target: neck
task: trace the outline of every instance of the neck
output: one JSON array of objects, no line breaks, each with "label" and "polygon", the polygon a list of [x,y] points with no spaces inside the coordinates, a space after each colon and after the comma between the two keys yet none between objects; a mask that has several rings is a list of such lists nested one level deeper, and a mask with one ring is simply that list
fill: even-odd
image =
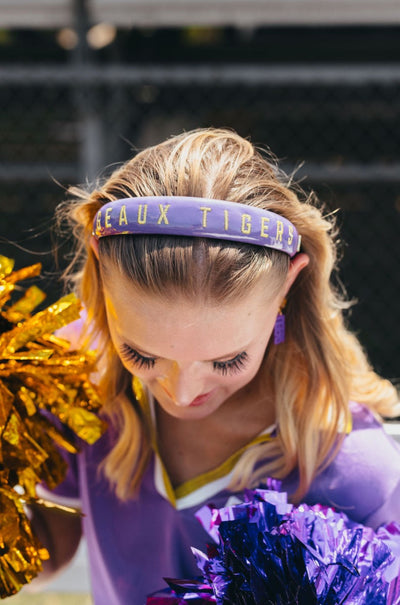
[{"label": "neck", "polygon": [[227,400],[221,407],[221,411],[226,411],[226,413],[238,417],[239,423],[241,417],[246,418],[247,422],[257,427],[259,432],[276,422],[274,399],[269,379],[265,377],[264,373],[259,371],[253,380]]},{"label": "neck", "polygon": [[274,407],[268,397],[268,391],[262,387],[257,380],[252,382],[226,401],[216,412],[205,418],[197,420],[186,420],[178,419],[165,412],[160,406],[156,404],[157,432],[159,450],[172,483],[175,487],[185,481],[217,467],[264,430],[274,424],[275,420]]}]

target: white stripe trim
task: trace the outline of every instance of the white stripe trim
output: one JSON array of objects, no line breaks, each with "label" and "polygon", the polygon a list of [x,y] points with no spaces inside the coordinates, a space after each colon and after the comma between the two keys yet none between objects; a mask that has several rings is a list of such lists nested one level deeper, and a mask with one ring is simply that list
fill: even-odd
[{"label": "white stripe trim", "polygon": [[[187,495],[176,499],[175,506],[177,510],[182,510],[202,504],[216,495],[227,488],[231,481],[235,468],[233,468],[229,473],[196,489]],[[156,490],[164,499],[169,500],[164,480],[164,473],[162,463],[157,454],[155,452],[154,481]],[[146,389],[148,402],[153,425],[156,429],[155,401],[153,396],[148,389]],[[257,437],[272,433],[277,424],[272,424],[261,432]],[[252,445],[249,442],[249,447]]]},{"label": "white stripe trim", "polygon": [[181,510],[202,504],[220,492],[227,488],[233,475],[234,469],[230,473],[220,478],[210,482],[176,501],[176,509]]},{"label": "white stripe trim", "polygon": [[154,453],[155,460],[154,475],[154,481],[157,492],[164,498],[169,501],[165,485],[164,478],[163,470],[161,462],[157,454]]},{"label": "white stripe trim", "polygon": [[81,508],[82,503],[80,498],[75,498],[63,496],[58,495],[53,492],[49,491],[41,485],[37,485],[36,490],[37,496],[52,503],[71,508]]}]

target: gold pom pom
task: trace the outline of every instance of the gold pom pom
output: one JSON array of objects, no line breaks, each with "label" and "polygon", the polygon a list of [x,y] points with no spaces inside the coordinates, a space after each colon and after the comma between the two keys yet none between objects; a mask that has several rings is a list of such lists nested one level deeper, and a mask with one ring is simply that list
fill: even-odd
[{"label": "gold pom pom", "polygon": [[105,430],[105,425],[96,413],[100,407],[99,393],[89,378],[95,367],[95,356],[94,352],[70,351],[68,342],[51,334],[56,330],[79,318],[81,304],[73,294],[67,295],[45,309],[34,314],[34,310],[46,297],[36,285],[31,287],[15,302],[11,302],[16,282],[39,275],[41,268],[40,263],[13,272],[14,261],[0,255],[0,597],[4,598],[17,592],[41,571],[43,561],[49,558],[47,550],[42,547],[33,533],[23,505],[30,502],[41,503],[36,494],[36,485],[43,481],[52,489],[62,481],[66,472],[66,464],[59,452],[59,446],[74,454],[78,451],[74,440],[50,421],[51,414],[81,439],[90,444],[94,443]]}]

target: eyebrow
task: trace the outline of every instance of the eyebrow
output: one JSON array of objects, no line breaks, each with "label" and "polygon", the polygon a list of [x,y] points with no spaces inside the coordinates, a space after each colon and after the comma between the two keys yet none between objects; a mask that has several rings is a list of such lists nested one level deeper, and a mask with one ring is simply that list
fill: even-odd
[{"label": "eyebrow", "polygon": [[[207,360],[202,360],[205,362],[217,362],[222,361],[220,362],[227,361],[236,357],[246,350],[246,347],[235,351],[235,352],[231,353],[215,358]],[[135,343],[124,340],[125,344],[138,352],[138,353],[148,357],[158,359],[162,358],[159,356],[143,350],[140,346],[139,348]]]}]

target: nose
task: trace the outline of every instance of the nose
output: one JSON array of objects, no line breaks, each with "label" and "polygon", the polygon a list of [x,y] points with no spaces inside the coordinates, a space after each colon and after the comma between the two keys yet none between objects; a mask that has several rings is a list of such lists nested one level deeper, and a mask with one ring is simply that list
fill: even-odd
[{"label": "nose", "polygon": [[183,367],[173,361],[168,371],[158,378],[158,382],[165,392],[175,403],[178,407],[188,407],[196,397],[204,393],[203,386],[203,381],[197,368],[196,363]]}]

